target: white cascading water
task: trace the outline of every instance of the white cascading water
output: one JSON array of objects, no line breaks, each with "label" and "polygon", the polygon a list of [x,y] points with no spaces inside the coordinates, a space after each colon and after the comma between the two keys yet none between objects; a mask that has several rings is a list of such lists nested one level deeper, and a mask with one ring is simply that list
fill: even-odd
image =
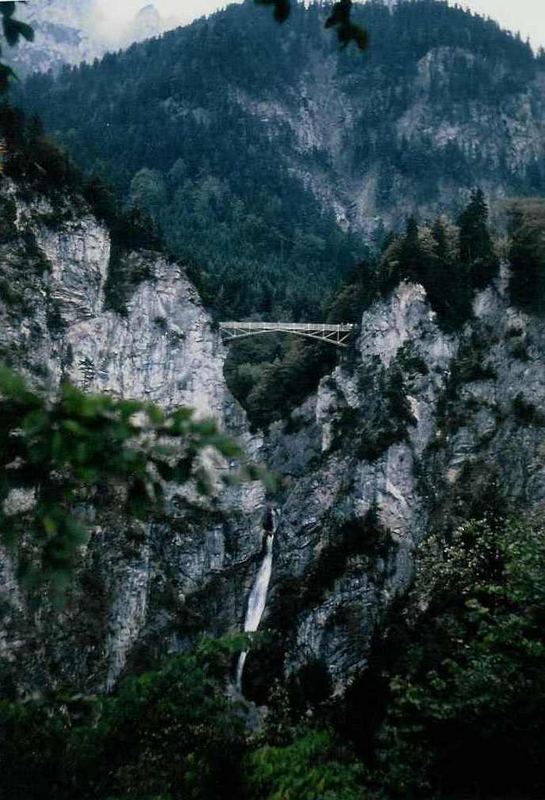
[{"label": "white cascading water", "polygon": [[[272,572],[273,550],[274,539],[277,526],[277,512],[273,511],[271,515],[272,519],[272,530],[267,536],[265,554],[250,594],[244,625],[244,632],[251,633],[257,631],[266,605],[267,595]],[[242,688],[242,676],[248,651],[242,651],[239,657],[236,672],[236,688],[240,692]]]}]

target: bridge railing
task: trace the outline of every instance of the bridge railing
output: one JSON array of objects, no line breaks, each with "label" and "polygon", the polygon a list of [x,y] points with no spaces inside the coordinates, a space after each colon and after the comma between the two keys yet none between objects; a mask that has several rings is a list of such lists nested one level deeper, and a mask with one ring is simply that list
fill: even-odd
[{"label": "bridge railing", "polygon": [[327,342],[340,346],[345,346],[348,339],[357,327],[353,324],[302,323],[282,322],[245,322],[228,321],[220,323],[220,327],[227,341],[244,338],[254,335],[279,332],[294,334]]}]

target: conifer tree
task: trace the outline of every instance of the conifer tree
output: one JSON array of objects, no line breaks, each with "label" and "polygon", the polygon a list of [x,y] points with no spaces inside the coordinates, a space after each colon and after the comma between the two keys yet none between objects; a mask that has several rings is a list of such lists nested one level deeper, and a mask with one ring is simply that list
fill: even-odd
[{"label": "conifer tree", "polygon": [[459,244],[461,262],[467,267],[471,288],[482,289],[497,275],[499,264],[488,227],[488,208],[483,192],[480,188],[473,191],[468,205],[461,215],[459,221],[460,229]]},{"label": "conifer tree", "polygon": [[400,264],[401,276],[406,278],[411,281],[423,283],[426,277],[425,263],[425,256],[419,240],[419,236],[418,225],[415,217],[411,216],[407,221],[406,232],[402,244],[400,254]]},{"label": "conifer tree", "polygon": [[510,233],[511,239],[509,257],[511,269],[510,288],[511,297],[513,304],[531,313],[545,315],[545,255],[542,226],[527,218],[522,210],[518,209],[512,213],[510,224]]},{"label": "conifer tree", "polygon": [[432,306],[437,313],[443,326],[448,330],[459,328],[471,315],[471,295],[467,267],[463,262],[454,260],[448,245],[446,230],[442,220],[437,218],[432,228],[432,235],[434,243],[434,250],[432,258],[428,260],[428,271],[425,285]]},{"label": "conifer tree", "polygon": [[444,224],[441,218],[437,218],[432,227],[432,235],[435,246],[435,254],[438,260],[443,263],[446,263],[449,257],[448,245],[446,232]]}]

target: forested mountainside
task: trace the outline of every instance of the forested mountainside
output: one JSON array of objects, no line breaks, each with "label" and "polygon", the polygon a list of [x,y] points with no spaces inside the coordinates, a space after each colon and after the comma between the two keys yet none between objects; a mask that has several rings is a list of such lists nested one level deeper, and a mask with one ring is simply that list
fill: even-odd
[{"label": "forested mountainside", "polygon": [[543,187],[544,67],[528,46],[492,22],[434,0],[399,3],[392,9],[377,1],[357,7],[355,14],[372,34],[369,51],[339,50],[335,39],[322,29],[327,7],[297,5],[285,26],[275,24],[269,9],[257,9],[251,1],[103,59],[99,65],[65,68],[59,77],[36,75],[24,85],[21,97],[27,109],[40,113],[49,131],[66,146],[81,168],[116,184],[125,203],[140,205],[157,221],[174,253],[189,262],[206,303],[225,317],[271,314],[275,318],[313,319],[332,288],[366,253],[366,243],[382,239],[385,227],[398,226],[415,210],[423,219],[442,210],[456,215],[477,183],[490,197],[539,192]]},{"label": "forested mountainside", "polygon": [[[0,548],[0,751],[3,789],[11,800],[75,800],[142,797],[261,800],[295,797],[313,800],[393,800],[482,795],[542,798],[545,695],[544,590],[545,550],[543,537],[545,396],[544,249],[545,212],[543,200],[520,201],[512,211],[509,242],[498,255],[488,231],[483,195],[475,192],[457,230],[445,222],[429,228],[410,222],[404,235],[390,241],[383,255],[384,284],[372,299],[355,282],[338,299],[360,324],[351,346],[306,401],[258,437],[252,435],[222,376],[226,348],[182,265],[166,257],[138,218],[114,213],[102,189],[81,179],[59,153],[14,111],[3,105],[0,131],[10,144],[0,185],[0,357],[53,399],[62,380],[118,398],[152,401],[167,411],[187,403],[209,413],[277,474],[268,492],[256,481],[231,486],[200,499],[175,481],[168,487],[166,507],[146,519],[127,515],[115,490],[78,502],[72,512],[85,516],[91,538],[76,549],[73,582],[60,609],[21,580],[20,565],[29,554],[24,524],[42,494],[11,449],[22,436],[30,441],[47,421],[37,412],[14,430],[3,372],[0,404],[2,517],[24,531],[16,547]],[[223,637],[241,632],[256,585],[263,601],[263,640],[253,643],[241,679],[245,695],[268,709],[265,719],[233,689],[236,659],[246,640],[199,641],[199,636]],[[21,471],[27,490],[11,492],[14,471]],[[51,451],[59,450],[58,427],[52,426]],[[445,274],[454,282],[441,293]]]}]

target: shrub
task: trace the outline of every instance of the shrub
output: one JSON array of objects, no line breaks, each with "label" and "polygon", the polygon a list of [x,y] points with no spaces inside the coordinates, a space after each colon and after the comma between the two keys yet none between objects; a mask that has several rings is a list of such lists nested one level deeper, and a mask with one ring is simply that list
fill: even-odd
[{"label": "shrub", "polygon": [[512,410],[516,419],[524,425],[529,426],[537,426],[541,427],[545,426],[545,415],[531,403],[526,400],[520,393],[514,398],[512,405]]},{"label": "shrub", "polygon": [[256,800],[362,800],[362,786],[363,768],[356,763],[350,751],[337,740],[333,734],[327,731],[311,731],[297,738],[290,744],[284,747],[274,747],[266,746],[251,754],[247,762],[248,773],[247,780],[250,791],[250,797]]},{"label": "shrub", "polygon": [[233,655],[245,645],[244,636],[228,641],[203,640],[193,652],[174,658],[155,671],[126,679],[111,697],[59,697],[22,703],[0,702],[0,753],[2,764],[2,788],[12,800],[86,800],[94,797],[153,798],[201,800],[229,800],[240,793],[240,765],[245,744],[244,721],[231,705],[224,691]]},{"label": "shrub", "polygon": [[540,523],[511,522],[494,525],[484,522],[463,524],[449,540],[433,538],[421,550],[417,578],[408,607],[413,608],[391,632],[398,640],[396,662],[388,667],[390,693],[384,718],[374,738],[378,767],[375,778],[389,797],[460,795],[469,790],[487,795],[540,796],[545,788],[541,766],[545,757],[545,640],[542,629],[545,610],[545,539]]}]

